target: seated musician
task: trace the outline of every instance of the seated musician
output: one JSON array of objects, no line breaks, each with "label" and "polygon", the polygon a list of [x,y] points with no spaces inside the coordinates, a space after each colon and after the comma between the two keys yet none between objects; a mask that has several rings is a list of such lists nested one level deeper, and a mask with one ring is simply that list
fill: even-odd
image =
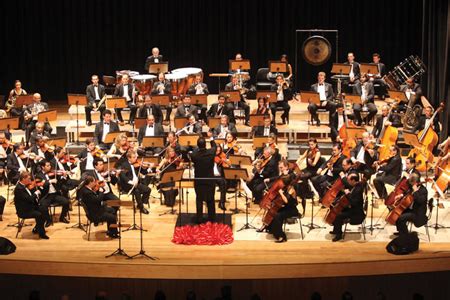
[{"label": "seated musician", "polygon": [[[25,136],[27,144],[28,144],[30,137],[31,133],[35,128],[36,124],[38,120],[38,114],[45,111],[48,111],[49,108],[47,103],[41,101],[41,96],[38,92],[33,95],[33,103],[27,106],[26,110],[24,112],[24,120],[26,125],[26,129]],[[46,132],[52,132],[52,128],[48,122],[44,122],[44,128]]]},{"label": "seated musician", "polygon": [[272,122],[275,126],[276,122],[275,121],[277,108],[280,107],[284,110],[281,116],[282,124],[286,124],[289,120],[289,116],[290,106],[288,102],[290,100],[292,100],[292,91],[288,84],[282,75],[276,75],[276,81],[271,87],[271,91],[276,91],[277,97],[277,101],[270,103],[270,108],[273,118]]},{"label": "seated musician", "polygon": [[111,120],[111,115],[112,115],[110,110],[106,109],[103,113],[103,120],[95,125],[94,136],[96,144],[102,149],[108,149],[110,144],[105,144],[105,139],[108,133],[117,132],[121,131],[120,130],[118,124]]},{"label": "seated musician", "polygon": [[231,163],[228,158],[221,145],[216,145],[216,154],[214,160],[214,174],[215,182],[219,189],[220,193],[219,208],[225,211],[226,209],[225,205],[226,199],[226,193],[228,185],[232,181],[234,187],[236,183],[235,180],[229,180],[227,181],[224,177],[224,173],[223,168],[227,168],[231,167]]},{"label": "seated musician", "polygon": [[234,112],[232,108],[230,108],[230,106],[226,104],[226,96],[224,95],[219,95],[218,97],[218,101],[217,103],[213,103],[207,113],[207,116],[211,118],[215,118],[220,117],[224,115],[227,115],[229,119],[230,123],[235,123]]},{"label": "seated musician", "polygon": [[345,113],[344,112],[344,107],[342,103],[338,103],[336,106],[336,110],[331,117],[330,122],[330,136],[332,140],[333,143],[337,142],[341,142],[341,138],[339,134],[340,129],[346,124],[347,117]]},{"label": "seated musician", "polygon": [[[344,163],[346,156],[342,154],[342,148],[340,143],[334,143],[332,149],[332,155],[329,160],[322,164],[318,169],[315,177],[311,178],[311,181],[315,189],[319,195],[320,199],[323,197],[329,185],[333,184],[335,180],[337,180],[341,172],[348,171],[351,166],[351,160],[349,166],[348,162]],[[326,173],[323,175],[320,174],[326,169]]]},{"label": "seated musician", "polygon": [[[421,96],[423,95],[422,91],[421,86],[420,84],[415,82],[415,79],[411,77],[406,80],[406,84],[400,86],[400,91],[406,92],[405,93],[408,100],[408,101],[412,100],[412,103],[411,107],[412,107],[417,104],[418,105],[422,106]],[[400,110],[403,110],[407,107],[403,104],[400,105]]]},{"label": "seated musician", "polygon": [[[155,122],[155,117],[152,115],[148,115],[147,118],[147,124],[142,126],[139,130],[138,137],[138,143],[142,148],[142,144],[144,137],[148,137],[163,136],[164,134],[164,130],[161,124]],[[148,147],[144,147],[146,152],[148,152],[152,154],[159,153],[162,149],[158,147],[150,147],[146,146]]]},{"label": "seated musician", "polygon": [[[396,225],[398,232],[394,233],[394,235],[404,235],[408,233],[407,222],[412,222],[415,227],[421,227],[427,223],[427,207],[428,193],[426,187],[420,182],[420,178],[417,174],[413,174],[408,178],[408,183],[411,189],[408,193],[411,193],[413,197],[413,202],[410,207],[404,210],[397,220]],[[399,195],[399,198],[401,198],[406,195]]]},{"label": "seated musician", "polygon": [[225,86],[225,91],[229,91],[238,90],[240,93],[240,101],[239,101],[235,103],[229,102],[228,105],[231,110],[238,109],[243,109],[245,114],[245,126],[249,126],[250,107],[246,102],[245,100],[246,88],[244,87],[239,83],[238,76],[234,75],[231,78],[231,82],[227,83]]},{"label": "seated musician", "polygon": [[257,100],[257,106],[256,108],[252,110],[251,115],[267,115],[270,117],[271,117],[271,113],[268,100],[266,97],[259,97]]},{"label": "seated musician", "polygon": [[44,225],[48,214],[48,209],[41,206],[39,206],[38,202],[41,197],[41,192],[35,188],[29,185],[32,183],[30,172],[23,171],[18,178],[18,182],[14,189],[14,203],[18,217],[23,218],[35,218],[36,224],[32,231],[33,233],[37,233],[41,239],[50,239],[46,234]]},{"label": "seated musician", "polygon": [[154,104],[151,96],[149,95],[145,95],[144,101],[145,101],[143,105],[139,107],[138,108],[137,113],[137,117],[140,118],[146,118],[150,115],[154,116],[155,123],[160,124],[162,124],[163,115],[159,104]]},{"label": "seated musician", "polygon": [[104,156],[106,156],[105,155],[101,149],[97,146],[96,145],[93,139],[87,137],[86,142],[86,148],[85,148],[78,154],[78,158],[80,161],[80,170],[82,175],[86,170],[94,170],[94,166],[93,164],[95,156],[100,158]]},{"label": "seated musician", "polygon": [[10,111],[11,117],[19,117],[19,128],[24,129],[25,129],[24,124],[24,116],[23,116],[25,109],[26,111],[26,106],[24,105],[21,107],[15,107],[15,103],[18,96],[27,95],[27,91],[22,88],[21,80],[16,80],[14,84],[15,88],[11,90],[8,96],[8,101],[14,107],[11,107]]},{"label": "seated musician", "polygon": [[278,134],[278,129],[274,126],[273,125],[271,121],[271,117],[269,115],[265,115],[263,121],[264,121],[264,125],[255,127],[254,132],[254,136],[256,137],[267,136],[267,138],[270,134],[274,134],[276,137]]},{"label": "seated musician", "polygon": [[10,141],[6,139],[5,133],[2,131],[0,131],[0,182],[0,186],[1,186],[8,183],[7,175],[5,171],[6,170],[7,160],[8,155],[10,155],[13,151],[13,145]]},{"label": "seated musician", "polygon": [[[158,81],[154,82],[152,87],[151,94],[152,95],[169,95],[170,97],[171,93],[172,86],[170,82],[171,81],[166,80],[165,78],[165,74],[163,73],[159,73],[158,76]],[[172,108],[170,104],[166,107],[166,114],[165,121],[170,121],[170,117],[172,110]]]},{"label": "seated musician", "polygon": [[125,159],[126,161],[126,155],[129,150],[129,145],[128,138],[126,133],[121,133],[115,138],[114,142],[109,150],[106,154],[107,159],[113,158],[117,159],[117,161],[115,165],[116,166],[120,165]]},{"label": "seated musician", "polygon": [[[196,75],[195,78],[194,82],[189,88],[187,92],[187,94],[193,95],[197,95],[202,94],[208,95],[209,93],[208,87],[205,83],[201,82],[202,78],[202,76],[200,75]],[[207,120],[206,115],[207,108],[206,104],[202,104],[200,105],[196,105],[198,109],[199,111],[200,109],[199,117],[202,121],[203,119],[206,124]]]},{"label": "seated musician", "polygon": [[286,54],[282,54],[280,57],[280,62],[288,64],[287,65],[287,72],[279,73],[275,73],[269,72],[267,75],[267,79],[272,82],[273,82],[276,80],[276,76],[281,73],[291,88],[293,84],[292,82],[293,72],[291,64],[288,62],[288,58]]},{"label": "seated musician", "polygon": [[163,57],[160,53],[159,49],[157,47],[153,47],[151,53],[152,51],[152,55],[148,56],[146,59],[146,61],[144,67],[145,72],[149,72],[149,68],[151,64],[160,63],[164,62],[163,61]]},{"label": "seated musician", "polygon": [[119,176],[119,186],[122,191],[129,194],[131,189],[136,201],[137,207],[143,214],[149,214],[148,210],[144,208],[144,204],[148,204],[151,190],[147,185],[142,184],[138,174],[140,173],[144,175],[147,174],[147,168],[143,166],[135,166],[136,163],[139,163],[137,159],[137,152],[127,152],[127,160],[121,165],[122,171]]},{"label": "seated musician", "polygon": [[14,185],[18,182],[19,178],[21,172],[27,171],[26,164],[27,166],[27,158],[22,159],[24,152],[24,145],[17,143],[13,145],[13,152],[8,155],[7,158],[7,164],[6,162],[7,170],[7,177],[9,181],[12,185]]},{"label": "seated musician", "polygon": [[202,124],[196,120],[196,119],[195,115],[191,114],[188,114],[187,117],[187,122],[185,126],[181,131],[181,133],[192,134],[197,134],[201,135],[202,131]]},{"label": "seated musician", "polygon": [[283,206],[277,211],[272,220],[270,224],[265,228],[261,228],[256,231],[260,232],[265,229],[270,233],[274,235],[276,244],[277,243],[287,242],[287,237],[283,229],[283,225],[286,219],[299,215],[299,212],[297,208],[297,204],[296,193],[294,188],[291,183],[295,176],[289,169],[289,164],[287,160],[282,160],[278,163],[280,176],[276,176],[275,180],[281,179],[286,187],[278,191],[283,202]]},{"label": "seated musician", "polygon": [[[121,81],[121,84],[117,85],[114,92],[114,97],[122,97],[126,99],[128,108],[130,109],[130,113],[129,124],[134,124],[134,120],[136,115],[137,108],[135,100],[136,92],[134,84],[130,83],[128,74],[123,74]],[[115,111],[120,124],[123,125],[124,121],[121,113],[123,108],[116,108]]]},{"label": "seated musician", "polygon": [[407,176],[405,177],[408,178],[413,174],[416,174],[420,180],[421,176],[420,172],[416,169],[416,162],[414,157],[407,157],[405,160],[405,172],[402,173],[403,176]]},{"label": "seated musician", "polygon": [[425,128],[426,126],[430,126],[430,127],[439,137],[440,133],[440,128],[439,119],[440,118],[436,117],[433,119],[433,123],[429,125],[430,122],[433,115],[433,107],[427,105],[424,109],[424,115],[422,115],[419,119],[418,123],[414,130],[416,134],[417,133]]},{"label": "seated musician", "polygon": [[[60,216],[59,221],[65,223],[71,223],[66,218],[68,214],[70,200],[62,195],[61,191],[59,187],[59,180],[61,176],[56,174],[52,168],[51,161],[43,160],[39,163],[41,171],[36,174],[36,178],[40,179],[43,185],[41,189],[42,196],[39,202],[41,205],[48,208],[51,204],[62,206],[62,210]],[[52,224],[51,216],[49,214],[46,222],[46,226]]]},{"label": "seated musician", "polygon": [[[91,126],[92,122],[91,113],[93,109],[97,109],[100,113],[100,122],[103,117],[103,112],[106,108],[105,102],[101,103],[99,102],[106,96],[105,87],[101,84],[99,84],[99,80],[98,75],[92,75],[91,80],[92,84],[88,85],[86,88],[86,95],[88,102],[85,108],[86,122],[87,126]],[[99,104],[101,105],[98,107]]]},{"label": "seated musician", "polygon": [[[156,169],[157,174],[159,174],[161,179],[166,171],[171,171],[184,168],[184,164],[181,158],[177,154],[174,148],[169,146],[165,151],[165,155]],[[165,183],[160,183],[158,187],[162,193],[164,197],[164,204],[168,207],[172,207],[175,205],[175,201],[178,194],[178,188],[175,184],[175,182],[169,182]]]},{"label": "seated musician", "polygon": [[362,140],[358,142],[355,148],[350,151],[352,161],[355,165],[357,171],[363,174],[368,181],[372,175],[376,172],[373,168],[373,164],[377,159],[377,153],[374,149],[375,146],[374,141],[370,141],[370,135],[367,131],[362,134]]},{"label": "seated musician", "polygon": [[115,185],[118,181],[118,177],[121,171],[120,169],[109,170],[105,169],[106,167],[105,163],[100,158],[95,158],[93,164],[95,169],[91,170],[86,170],[82,177],[85,180],[88,176],[92,176],[99,184],[99,188],[98,193],[103,194],[103,201],[108,200],[119,200],[119,198],[114,194],[112,189],[111,184]]},{"label": "seated musician", "polygon": [[381,138],[380,135],[383,129],[383,126],[387,127],[388,126],[400,127],[401,123],[399,119],[396,114],[390,114],[389,116],[390,107],[387,105],[383,105],[382,108],[382,114],[376,118],[375,126],[373,127],[372,134],[373,135],[375,139]]},{"label": "seated musician", "polygon": [[397,145],[393,145],[390,149],[390,157],[386,161],[376,162],[374,163],[378,173],[373,181],[375,187],[378,195],[382,199],[386,199],[387,195],[385,184],[393,185],[397,182],[401,175],[402,169],[402,162],[399,149]]},{"label": "seated musician", "polygon": [[181,147],[178,141],[178,138],[174,131],[170,131],[167,136],[166,144],[165,145],[165,149],[161,151],[158,155],[160,155],[164,154],[167,148],[170,147],[174,149],[177,155],[181,154]]},{"label": "seated musician", "polygon": [[45,137],[50,138],[50,132],[46,131],[45,132],[45,127],[44,122],[37,122],[36,125],[36,127],[32,132],[30,136],[29,142],[29,146],[31,147],[35,145],[37,141],[36,141],[38,137]]},{"label": "seated musician", "polygon": [[376,106],[374,103],[374,88],[372,83],[368,80],[369,78],[367,74],[361,74],[360,81],[356,83],[353,87],[353,94],[361,96],[362,105],[354,103],[353,106],[353,110],[357,126],[361,126],[362,124],[361,111],[363,111],[365,106],[367,108],[368,114],[366,118],[367,123],[375,117],[378,111]]},{"label": "seated musician", "polygon": [[247,185],[252,192],[254,197],[254,203],[259,204],[262,199],[264,190],[267,188],[266,184],[263,179],[275,177],[279,175],[278,164],[278,160],[274,154],[275,150],[270,147],[266,147],[263,151],[262,157],[254,161],[254,166],[253,173],[250,180]]},{"label": "seated musician", "polygon": [[365,217],[364,207],[364,197],[365,181],[359,181],[359,175],[354,173],[350,173],[345,181],[344,186],[345,186],[344,193],[347,197],[350,204],[343,209],[341,213],[337,215],[333,223],[333,229],[330,233],[336,236],[331,240],[334,242],[341,240],[343,237],[342,230],[342,226],[348,219],[351,224],[361,224]]},{"label": "seated musician", "polygon": [[119,238],[117,228],[112,228],[111,225],[113,224],[117,224],[117,220],[116,211],[114,208],[106,206],[104,197],[104,193],[98,192],[98,184],[93,176],[87,176],[84,182],[84,185],[81,189],[79,193],[81,201],[85,204],[91,219],[90,221],[94,222],[96,224],[106,221],[107,223],[107,235],[111,238]]},{"label": "seated musician", "polygon": [[216,138],[225,138],[226,134],[230,132],[234,135],[237,135],[237,130],[234,124],[229,122],[229,119],[227,115],[223,115],[220,120],[220,124],[219,124],[214,128],[210,129],[208,133],[209,136],[212,136]]},{"label": "seated musician", "polygon": [[387,85],[383,77],[387,74],[386,67],[384,63],[380,62],[380,54],[376,53],[373,53],[372,58],[372,63],[377,65],[378,67],[379,72],[377,74],[373,74],[373,77],[369,79],[371,80],[373,84],[379,84],[381,88],[381,92],[380,96],[382,100],[384,100],[387,94]]},{"label": "seated musician", "polygon": [[186,117],[191,114],[194,115],[197,120],[199,119],[198,116],[198,110],[197,106],[191,104],[191,96],[186,94],[183,98],[182,103],[177,108],[175,115],[175,117]]},{"label": "seated musician", "polygon": [[228,159],[230,155],[243,155],[245,154],[242,148],[238,143],[236,134],[232,132],[228,132],[225,136],[225,142],[222,147]]},{"label": "seated musician", "polygon": [[45,137],[38,137],[36,140],[36,144],[30,148],[28,149],[28,153],[30,156],[30,162],[32,167],[35,171],[39,171],[40,170],[39,163],[44,160],[51,161],[54,159],[54,147],[50,147],[47,143],[47,138]]},{"label": "seated musician", "polygon": [[281,155],[279,152],[278,145],[277,147],[276,140],[277,142],[277,137],[274,133],[270,133],[268,137],[267,136],[267,141],[264,145],[263,147],[259,147],[255,149],[255,153],[254,154],[256,159],[262,155],[264,148],[264,147],[268,147],[272,148],[274,152],[274,156],[277,161],[277,162],[281,160]]},{"label": "seated musician", "polygon": [[77,187],[81,182],[78,180],[73,179],[69,176],[73,173],[72,170],[76,167],[77,159],[68,155],[65,148],[60,147],[56,147],[54,151],[54,159],[51,161],[51,165],[55,167],[55,170],[59,176],[60,175],[58,182],[59,187],[63,196],[70,199],[69,191]]},{"label": "seated musician", "polygon": [[[320,108],[326,109],[329,113],[329,119],[331,120],[332,116],[336,110],[336,106],[334,102],[333,103],[334,98],[334,94],[332,85],[326,82],[325,81],[326,76],[325,72],[318,72],[318,82],[312,85],[311,86],[311,91],[319,93],[320,103]],[[317,111],[319,107],[314,103],[309,103],[308,108],[309,113],[310,112],[311,116],[311,120],[315,120],[317,126],[320,126],[320,120],[318,116]]]},{"label": "seated musician", "polygon": [[347,56],[347,62],[344,63],[351,66],[351,68],[349,74],[349,82],[350,84],[354,84],[358,82],[360,79],[360,67],[359,63],[355,61],[355,58],[354,53],[350,52],[349,52]]}]

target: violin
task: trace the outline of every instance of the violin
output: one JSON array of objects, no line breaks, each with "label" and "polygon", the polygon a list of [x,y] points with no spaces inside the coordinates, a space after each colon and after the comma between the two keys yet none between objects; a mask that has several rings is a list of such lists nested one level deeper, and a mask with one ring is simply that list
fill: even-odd
[{"label": "violin", "polygon": [[13,148],[13,142],[12,144],[9,140],[5,139],[2,144],[3,148],[5,149],[9,148]]},{"label": "violin", "polygon": [[221,152],[215,156],[214,161],[218,166],[223,166],[221,167],[229,168],[230,166],[227,162],[227,157],[225,153],[223,152]]},{"label": "violin", "polygon": [[96,192],[100,190],[100,188],[106,187],[104,186],[106,185],[105,181],[96,180],[95,183],[94,188],[93,186],[93,191]]},{"label": "violin", "polygon": [[97,146],[91,151],[91,154],[92,156],[101,157],[105,155],[104,151],[102,150]]},{"label": "violin", "polygon": [[31,183],[27,184],[27,189],[31,190],[37,187],[41,187],[45,184],[44,183],[43,181],[39,179],[36,179],[31,181],[29,182]]},{"label": "violin", "polygon": [[69,174],[73,174],[73,172],[64,170],[58,170],[56,171],[52,171],[47,174],[49,177],[53,178],[57,176],[65,176]]},{"label": "violin", "polygon": [[69,163],[73,164],[76,163],[76,159],[77,160],[75,156],[66,155],[61,158],[60,159],[59,161],[63,164]]},{"label": "violin", "polygon": [[142,167],[140,168],[149,168],[153,167],[154,164],[149,162],[143,161],[142,162],[138,160],[132,165],[136,168]]}]

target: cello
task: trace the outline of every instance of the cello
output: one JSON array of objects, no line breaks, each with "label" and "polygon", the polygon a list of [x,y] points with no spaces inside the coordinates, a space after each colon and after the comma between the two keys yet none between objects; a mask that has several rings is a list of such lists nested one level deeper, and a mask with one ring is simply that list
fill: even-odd
[{"label": "cello", "polygon": [[324,219],[325,222],[330,225],[333,225],[337,215],[339,215],[343,210],[345,207],[349,206],[350,202],[346,194],[344,194],[336,201],[330,206],[328,211]]},{"label": "cello", "polygon": [[397,220],[403,212],[405,210],[409,207],[410,207],[414,200],[412,193],[412,189],[410,189],[407,194],[406,194],[395,202],[394,207],[389,213],[386,218],[386,222],[392,225],[395,225]]},{"label": "cello", "polygon": [[[378,149],[379,155],[379,160],[385,160],[390,154],[390,147],[396,144],[396,142],[398,138],[398,129],[392,125],[386,126],[384,123],[383,126],[379,136],[376,142],[377,145],[383,145]],[[394,106],[395,105],[391,106],[387,117],[388,121],[391,115],[394,107]]]},{"label": "cello", "polygon": [[402,176],[397,182],[395,185],[395,189],[391,192],[385,200],[385,205],[389,208],[393,208],[394,204],[395,206],[396,199],[398,195],[404,194],[408,191],[410,187],[408,182],[408,178],[406,176]]}]

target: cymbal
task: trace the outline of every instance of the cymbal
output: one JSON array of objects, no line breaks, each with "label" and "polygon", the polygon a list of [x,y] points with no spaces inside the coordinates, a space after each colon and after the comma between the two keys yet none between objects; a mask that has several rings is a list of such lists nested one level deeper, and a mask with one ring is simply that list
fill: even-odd
[{"label": "cymbal", "polygon": [[302,48],[302,53],[304,58],[308,63],[316,66],[321,65],[327,62],[331,55],[332,50],[330,42],[326,38],[322,36],[312,36],[304,41]]}]

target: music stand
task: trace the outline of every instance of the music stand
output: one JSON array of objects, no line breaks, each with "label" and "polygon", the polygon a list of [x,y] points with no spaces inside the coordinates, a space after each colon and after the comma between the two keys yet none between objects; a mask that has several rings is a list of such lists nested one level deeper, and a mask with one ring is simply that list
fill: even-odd
[{"label": "music stand", "polygon": [[4,130],[8,129],[8,130],[12,129],[16,129],[19,128],[19,117],[10,117],[12,118],[8,118],[0,119],[0,130]]},{"label": "music stand", "polygon": [[161,106],[168,106],[170,103],[170,96],[168,95],[152,95],[151,97],[154,104],[157,104]]},{"label": "music stand", "polygon": [[163,73],[167,73],[169,68],[168,67],[168,62],[163,62],[159,63],[151,63],[149,66],[148,73],[156,74]]},{"label": "music stand", "polygon": [[260,148],[264,147],[267,142],[268,138],[267,136],[257,136],[253,137],[253,145],[254,149],[259,148]]},{"label": "music stand", "polygon": [[77,136],[76,145],[79,145],[79,112],[78,107],[79,105],[86,106],[87,104],[87,99],[86,95],[78,94],[67,94],[68,102],[69,106],[71,105],[75,105],[76,107],[76,120],[77,132]]},{"label": "music stand", "polygon": [[33,95],[31,94],[27,94],[29,95],[21,95],[17,96],[15,104],[16,109],[17,108],[25,106],[23,105],[27,106],[33,103]]},{"label": "music stand", "polygon": [[321,105],[320,96],[320,94],[316,92],[308,91],[300,91],[301,102],[306,103],[313,103],[319,106]]},{"label": "music stand", "polygon": [[[159,183],[160,184],[168,183],[173,182],[178,182],[179,195],[181,192],[181,181],[183,176],[184,170],[185,169],[176,169],[178,170],[165,171],[162,176]],[[158,215],[160,216],[170,214],[174,215],[176,212],[173,206],[172,206],[170,210],[165,212],[161,214]],[[179,201],[179,219],[181,222],[181,201]]]},{"label": "music stand", "polygon": [[240,169],[243,166],[251,166],[252,164],[252,160],[250,156],[244,155],[233,155],[233,154],[229,156],[230,164],[233,165],[238,165]]},{"label": "music stand", "polygon": [[134,122],[134,126],[137,130],[138,129],[146,125],[147,121],[147,119],[145,118],[135,118]]},{"label": "music stand", "polygon": [[178,139],[180,146],[187,147],[191,146],[194,147],[197,145],[197,141],[199,137],[199,135],[197,134],[182,134],[184,135],[180,135]]},{"label": "music stand", "polygon": [[[236,206],[238,206],[237,201],[238,195],[238,191],[240,191],[240,180],[241,178],[245,180],[248,179],[248,173],[246,169],[242,168],[223,168],[225,180],[234,180],[238,181],[238,184],[236,189],[235,190],[235,208],[230,210],[233,214],[237,214],[243,211]],[[248,216],[247,219],[247,224],[245,225],[248,225]],[[248,209],[245,211],[248,212]],[[246,203],[247,205],[247,200]]]},{"label": "music stand", "polygon": [[352,94],[345,94],[345,101],[348,102],[352,103],[353,104],[362,104],[362,100],[360,95]]},{"label": "music stand", "polygon": [[256,99],[258,99],[261,97],[266,98],[270,104],[271,103],[277,102],[277,95],[276,91],[272,91],[268,90],[269,91],[257,91],[256,95]]},{"label": "music stand", "polygon": [[114,114],[116,109],[122,109],[128,107],[126,98],[122,97],[114,97],[112,98],[107,98],[105,101],[105,105],[106,109],[114,109]]},{"label": "music stand", "polygon": [[284,73],[288,72],[288,65],[286,62],[276,61],[269,61],[268,63],[269,67],[269,71],[272,73]]},{"label": "music stand", "polygon": [[59,147],[64,148],[66,144],[66,138],[64,137],[62,138],[51,138],[47,139],[46,143],[50,146]]},{"label": "music stand", "polygon": [[378,64],[370,63],[360,63],[360,73],[362,74],[375,75],[380,73]]},{"label": "music stand", "polygon": [[144,157],[138,157],[138,161],[139,159],[140,161],[154,164],[156,167],[159,163],[159,158],[161,157],[157,156],[146,156]]},{"label": "music stand", "polygon": [[214,140],[216,144],[216,145],[220,145],[225,144],[226,139],[224,138],[216,138],[218,137],[214,138]]},{"label": "music stand", "polygon": [[248,59],[236,60],[230,59],[229,62],[229,70],[235,72],[238,70],[249,70],[251,69],[250,64],[250,60]]},{"label": "music stand", "polygon": [[408,102],[408,99],[405,92],[402,91],[388,90],[389,97],[398,101],[404,102]]},{"label": "music stand", "polygon": [[124,256],[128,258],[130,258],[130,257],[122,248],[122,244],[121,240],[122,240],[121,234],[122,232],[121,228],[123,227],[127,227],[130,225],[128,224],[122,224],[121,221],[121,207],[128,207],[134,205],[133,202],[128,201],[128,202],[117,200],[107,200],[109,201],[106,201],[108,207],[118,207],[118,224],[111,224],[112,229],[113,228],[118,228],[118,232],[119,236],[118,240],[118,247],[114,252],[110,254],[105,256],[105,258],[108,258],[114,256]]},{"label": "music stand", "polygon": [[333,63],[333,64],[332,68],[331,73],[335,74],[344,75],[349,75],[349,74],[351,70],[351,65],[342,63]]},{"label": "music stand", "polygon": [[187,122],[187,118],[185,117],[175,117],[174,120],[174,125],[176,129],[180,129],[184,128]]},{"label": "music stand", "polygon": [[208,127],[211,129],[215,128],[216,126],[220,124],[221,117],[212,117],[208,118]]},{"label": "music stand", "polygon": [[145,136],[142,141],[142,146],[145,148],[155,148],[157,147],[164,148],[164,136]]},{"label": "music stand", "polygon": [[235,105],[235,103],[240,101],[241,100],[241,96],[239,91],[237,90],[233,90],[231,91],[222,91],[221,90],[220,95],[224,95],[227,99],[227,102],[233,102]]},{"label": "music stand", "polygon": [[194,105],[207,105],[207,99],[208,95],[206,94],[192,94],[191,97],[191,103]]},{"label": "music stand", "polygon": [[49,111],[45,111],[38,113],[38,122],[49,122],[56,121],[57,119],[57,110],[47,110]]},{"label": "music stand", "polygon": [[263,114],[253,114],[249,115],[249,123],[251,127],[264,126],[264,119],[265,115]]},{"label": "music stand", "polygon": [[109,132],[105,137],[104,145],[105,144],[110,144],[114,143],[115,138],[121,134],[126,133],[126,131],[120,131],[118,132]]}]

